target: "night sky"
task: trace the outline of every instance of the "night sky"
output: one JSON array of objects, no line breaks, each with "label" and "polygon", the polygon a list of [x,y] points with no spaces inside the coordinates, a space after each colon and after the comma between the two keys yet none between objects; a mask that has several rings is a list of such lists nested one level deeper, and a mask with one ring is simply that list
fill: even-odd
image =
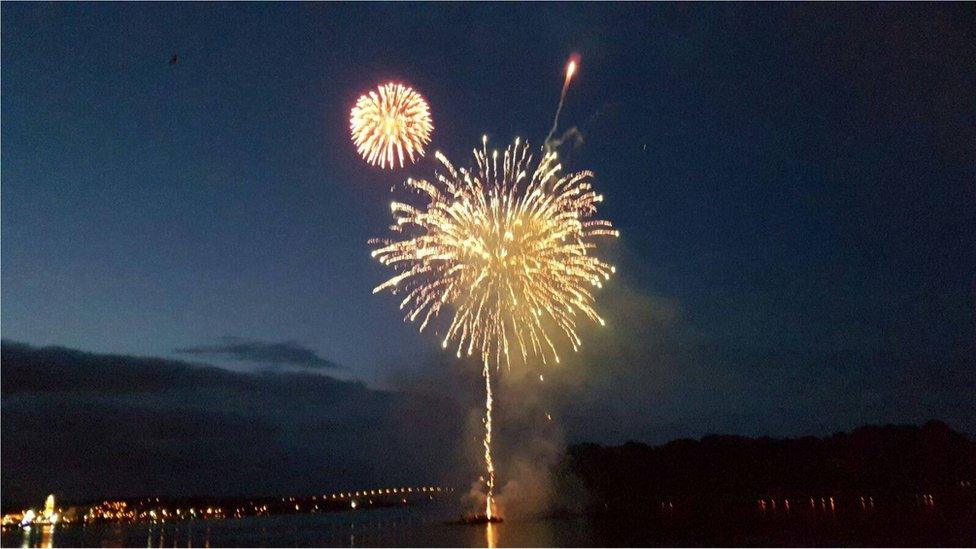
[{"label": "night sky", "polygon": [[[367,240],[387,231],[392,184],[433,171],[432,156],[395,174],[366,166],[349,141],[348,112],[359,93],[389,80],[407,82],[428,97],[435,127],[431,146],[463,165],[484,133],[500,148],[518,135],[540,145],[553,119],[567,56],[577,52],[583,60],[562,114],[562,128],[577,127],[584,139],[563,154],[568,168],[593,170],[606,199],[600,212],[623,232],[605,251],[620,273],[598,297],[610,326],[586,331],[583,354],[553,378],[568,438],[615,442],[630,438],[656,441],[715,432],[786,435],[820,434],[865,423],[943,421],[976,434],[972,402],[976,374],[976,11],[967,4],[726,5],[445,4],[2,4],[2,338],[27,344],[210,363],[246,372],[311,370],[379,388],[438,387],[462,368],[440,353],[434,337],[402,322],[394,296],[370,294],[387,272],[370,258]],[[460,384],[444,383],[447,396]]]}]

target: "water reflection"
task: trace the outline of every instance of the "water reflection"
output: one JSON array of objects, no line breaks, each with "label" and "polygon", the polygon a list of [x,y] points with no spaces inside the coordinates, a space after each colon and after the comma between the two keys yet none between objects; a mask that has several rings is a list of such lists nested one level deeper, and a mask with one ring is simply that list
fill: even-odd
[{"label": "water reflection", "polygon": [[42,548],[49,549],[54,547],[54,543],[55,525],[46,525],[38,526],[36,525],[32,527],[26,527],[21,530],[21,548]]},{"label": "water reflection", "polygon": [[[204,528],[200,524],[190,521],[171,525],[163,524],[142,525],[147,529],[145,545],[148,549],[170,547],[185,547],[189,548],[196,547],[210,548],[211,529],[209,525]],[[130,529],[137,529],[139,525],[128,525],[123,527],[118,525],[113,529],[100,532],[98,545],[121,546],[133,545],[128,539],[131,535]],[[93,535],[97,531],[97,527],[86,527],[91,529]]]},{"label": "water reflection", "polygon": [[489,549],[495,549],[497,546],[497,534],[492,523],[488,522],[486,525],[486,544]]},{"label": "water reflection", "polygon": [[53,547],[53,542],[55,525],[45,525],[41,527],[41,534],[40,541],[38,547],[44,548],[48,549]]},{"label": "water reflection", "polygon": [[924,494],[899,506],[869,497],[843,498],[763,498],[746,506],[739,512],[729,508],[703,518],[690,513],[678,503],[652,507],[646,516],[633,517],[608,515],[591,517],[525,518],[510,517],[503,523],[474,526],[451,523],[458,510],[453,506],[380,509],[316,515],[294,515],[156,524],[106,524],[39,526],[3,530],[2,547],[158,547],[405,547],[428,546],[469,547],[607,546],[760,545],[851,545],[866,546],[910,544],[924,546],[972,545],[973,531],[969,522],[958,520],[973,513],[972,503],[951,508],[945,499]]}]

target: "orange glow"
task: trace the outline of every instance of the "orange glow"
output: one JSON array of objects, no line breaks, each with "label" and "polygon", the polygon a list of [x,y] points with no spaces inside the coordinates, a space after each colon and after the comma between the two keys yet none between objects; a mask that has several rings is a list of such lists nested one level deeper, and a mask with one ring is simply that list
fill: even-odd
[{"label": "orange glow", "polygon": [[569,59],[567,64],[566,71],[566,77],[565,81],[568,85],[568,83],[577,71],[579,63],[579,55],[573,54]]}]

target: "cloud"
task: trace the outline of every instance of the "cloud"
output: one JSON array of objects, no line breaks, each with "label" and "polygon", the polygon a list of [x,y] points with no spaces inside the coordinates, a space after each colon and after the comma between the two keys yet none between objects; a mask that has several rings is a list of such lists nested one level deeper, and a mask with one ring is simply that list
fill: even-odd
[{"label": "cloud", "polygon": [[225,358],[243,362],[252,362],[273,365],[281,365],[311,368],[342,369],[343,367],[327,359],[321,357],[314,351],[305,347],[295,341],[287,341],[278,343],[258,341],[230,337],[222,339],[220,344],[175,349],[175,353]]},{"label": "cloud", "polygon": [[336,490],[371,486],[440,483],[453,485],[472,476],[452,449],[462,437],[463,413],[452,399],[381,390],[315,373],[273,370],[246,373],[171,360],[120,355],[99,355],[58,347],[39,348],[3,340],[0,379],[3,393],[0,429],[3,451],[0,455],[0,508],[20,509],[53,492],[67,502],[151,494],[173,497],[308,493],[310,486]]}]

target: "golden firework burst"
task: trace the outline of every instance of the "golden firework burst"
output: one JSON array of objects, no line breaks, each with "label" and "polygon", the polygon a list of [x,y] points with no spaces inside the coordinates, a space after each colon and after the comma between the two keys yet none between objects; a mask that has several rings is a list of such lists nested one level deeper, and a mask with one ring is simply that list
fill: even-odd
[{"label": "golden firework burst", "polygon": [[479,354],[486,363],[511,365],[511,356],[560,361],[555,334],[561,334],[574,351],[579,348],[578,323],[581,318],[604,324],[594,308],[595,292],[615,269],[594,255],[597,237],[619,235],[610,222],[592,219],[603,197],[592,189],[592,172],[563,173],[556,152],[545,152],[533,170],[529,146],[518,139],[500,155],[497,150],[489,154],[485,137],[482,148],[474,151],[477,169],[456,169],[440,152],[435,154],[444,170],[436,174],[434,181],[408,179],[405,185],[427,199],[421,208],[400,202],[392,202],[393,231],[403,236],[399,239],[374,239],[372,256],[398,273],[374,289],[374,293],[386,290],[404,296],[400,304],[408,321],[419,321],[421,332],[446,309],[454,313],[442,336],[443,347],[454,346],[457,356]]},{"label": "golden firework burst", "polygon": [[424,148],[429,142],[433,127],[428,105],[422,96],[411,88],[400,84],[388,83],[360,97],[351,111],[350,124],[352,139],[359,153],[369,164],[392,169],[404,166],[408,158],[411,164],[424,155]]},{"label": "golden firework burst", "polygon": [[559,360],[555,335],[561,333],[575,351],[579,348],[578,323],[581,317],[605,324],[594,308],[594,292],[616,269],[593,255],[598,237],[620,236],[608,221],[592,220],[602,196],[593,191],[591,171],[563,174],[556,151],[546,150],[533,170],[529,147],[518,139],[500,157],[497,149],[489,155],[485,136],[481,150],[474,150],[477,169],[456,169],[440,152],[435,154],[444,171],[436,173],[433,181],[408,179],[405,186],[427,199],[419,208],[403,202],[391,202],[394,224],[390,227],[400,238],[372,239],[373,257],[397,273],[372,291],[404,295],[400,305],[407,321],[420,321],[421,332],[445,310],[454,312],[442,336],[442,347],[456,345],[456,356],[480,354],[486,391],[484,450],[486,495],[485,515],[490,521],[495,514],[493,498],[495,470],[492,455],[492,394],[490,366],[511,365],[512,347],[525,363],[530,357]]}]

